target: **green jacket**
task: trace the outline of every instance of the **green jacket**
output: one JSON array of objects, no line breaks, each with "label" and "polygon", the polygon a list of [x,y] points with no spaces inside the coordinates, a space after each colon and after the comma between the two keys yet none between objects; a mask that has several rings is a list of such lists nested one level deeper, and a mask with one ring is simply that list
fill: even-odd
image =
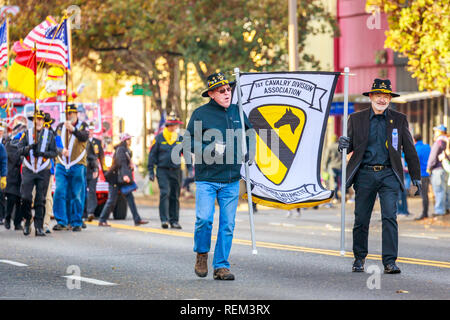
[{"label": "green jacket", "polygon": [[[220,183],[231,183],[239,180],[242,161],[241,155],[242,145],[242,138],[236,134],[236,130],[242,130],[238,105],[232,104],[226,109],[211,99],[208,103],[196,109],[193,113],[188,124],[186,133],[183,140],[183,144],[185,152],[189,150],[195,155],[195,181],[206,181]],[[216,143],[225,145],[225,151],[222,156],[216,154],[215,147]],[[245,114],[244,115],[246,129],[252,128]],[[205,136],[206,131],[211,129],[219,130],[214,132],[209,131]],[[249,139],[247,137],[247,151],[249,149]],[[212,157],[218,161],[211,162]],[[199,131],[195,134],[195,128]],[[253,150],[253,145],[250,149]]]}]

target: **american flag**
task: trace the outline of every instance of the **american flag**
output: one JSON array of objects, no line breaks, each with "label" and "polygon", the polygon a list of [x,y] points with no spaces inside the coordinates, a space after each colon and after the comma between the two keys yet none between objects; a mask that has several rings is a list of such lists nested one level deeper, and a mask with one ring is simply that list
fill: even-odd
[{"label": "american flag", "polygon": [[43,39],[45,39],[45,33],[48,28],[57,24],[53,17],[49,16],[45,20],[33,29],[26,37],[23,41],[24,45],[31,49],[35,47],[34,46],[35,42],[38,43],[42,42]]},{"label": "american flag", "polygon": [[6,21],[5,21],[0,28],[0,67],[3,67],[8,61],[8,57],[7,34],[7,28]]},{"label": "american flag", "polygon": [[30,33],[24,41],[25,45],[31,48],[33,48],[36,42],[37,56],[37,61],[43,61],[49,64],[58,65],[67,69],[70,69],[68,36],[67,19],[64,19],[61,24],[52,23],[53,18],[49,17],[45,21],[31,31]]}]

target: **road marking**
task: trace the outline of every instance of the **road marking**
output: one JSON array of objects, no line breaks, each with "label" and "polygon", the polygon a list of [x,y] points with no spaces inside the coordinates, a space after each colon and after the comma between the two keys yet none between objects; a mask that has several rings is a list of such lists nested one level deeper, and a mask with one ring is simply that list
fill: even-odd
[{"label": "road marking", "polygon": [[3,263],[12,265],[22,267],[27,267],[28,265],[22,263],[9,260],[0,260],[0,263]]},{"label": "road marking", "polygon": [[[290,245],[267,242],[260,241],[256,241],[256,246],[273,249],[284,250],[298,252],[311,253],[334,256],[341,256],[340,251],[338,250],[321,249]],[[112,228],[160,234],[177,236],[180,237],[193,238],[195,234],[186,232],[152,228],[148,227],[131,226],[120,224],[111,224],[110,224]],[[398,257],[397,262],[402,263],[428,266],[444,268],[450,268],[450,262],[444,261],[427,260],[412,258]],[[251,246],[252,242],[248,240],[239,239],[233,238],[233,244],[238,244]],[[374,260],[382,260],[380,255],[369,254],[365,259]],[[346,252],[344,257],[350,258],[354,257],[352,252]],[[87,222],[85,224],[96,225],[96,222]],[[217,240],[216,236],[212,236],[212,240]]]},{"label": "road marking", "polygon": [[63,277],[74,280],[87,282],[88,283],[105,286],[112,286],[117,285],[117,284],[104,281],[91,278],[88,278],[74,275],[71,275],[67,276],[61,276]]}]

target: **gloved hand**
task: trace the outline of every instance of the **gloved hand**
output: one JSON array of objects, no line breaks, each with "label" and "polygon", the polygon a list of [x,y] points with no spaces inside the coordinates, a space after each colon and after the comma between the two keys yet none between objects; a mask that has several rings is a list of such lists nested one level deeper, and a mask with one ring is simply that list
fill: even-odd
[{"label": "gloved hand", "polygon": [[38,148],[38,144],[36,143],[34,143],[30,146],[32,146],[33,153],[35,154],[39,151]]},{"label": "gloved hand", "polygon": [[342,152],[343,149],[348,149],[350,145],[350,139],[349,137],[341,136],[338,141],[338,151],[341,152]]},{"label": "gloved hand", "polygon": [[44,157],[44,153],[39,151],[33,151],[34,156],[37,157]]},{"label": "gloved hand", "polygon": [[150,181],[154,181],[155,177],[154,171],[150,171],[149,174],[149,179]]},{"label": "gloved hand", "polygon": [[414,195],[414,196],[418,196],[421,195],[422,186],[421,185],[421,180],[412,180],[413,184],[413,185],[417,187],[417,190],[415,194]]},{"label": "gloved hand", "polygon": [[7,182],[7,177],[5,176],[3,177],[1,177],[0,180],[0,189],[2,189],[2,190],[6,188]]}]

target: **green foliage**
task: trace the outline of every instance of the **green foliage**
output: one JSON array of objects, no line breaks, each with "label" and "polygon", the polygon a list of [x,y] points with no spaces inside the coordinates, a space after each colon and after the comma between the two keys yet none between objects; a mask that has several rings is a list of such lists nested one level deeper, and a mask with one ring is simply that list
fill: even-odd
[{"label": "green foliage", "polygon": [[367,0],[366,6],[369,11],[372,7],[377,7],[387,14],[389,26],[386,36],[385,46],[401,53],[408,58],[408,70],[413,73],[413,77],[417,78],[420,90],[436,90],[444,92],[450,87],[450,78],[448,75],[450,72],[450,2],[447,0],[411,0],[406,2],[405,0]]}]

